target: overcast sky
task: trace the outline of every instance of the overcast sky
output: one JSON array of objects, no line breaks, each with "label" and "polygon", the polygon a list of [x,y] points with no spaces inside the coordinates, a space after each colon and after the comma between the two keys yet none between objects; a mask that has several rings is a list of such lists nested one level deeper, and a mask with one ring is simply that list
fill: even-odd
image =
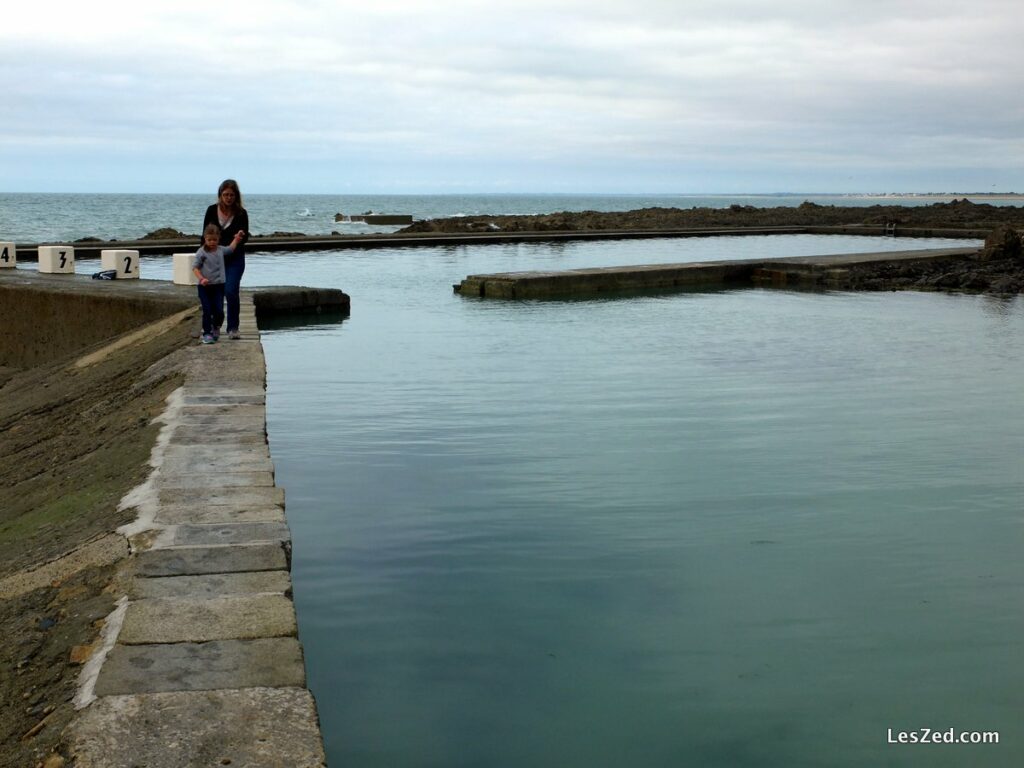
[{"label": "overcast sky", "polygon": [[1018,0],[843,0],[639,0],[399,1],[148,0],[17,2],[5,7],[0,30],[0,191],[206,192],[225,176],[238,178],[247,192],[400,193],[477,192],[705,192],[1024,191],[1024,14]]}]

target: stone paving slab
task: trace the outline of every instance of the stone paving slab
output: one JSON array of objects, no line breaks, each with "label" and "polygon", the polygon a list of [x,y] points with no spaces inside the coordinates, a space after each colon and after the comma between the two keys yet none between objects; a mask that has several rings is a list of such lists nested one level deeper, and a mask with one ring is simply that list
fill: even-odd
[{"label": "stone paving slab", "polygon": [[302,688],[249,688],[237,690],[162,693],[103,697],[91,705],[68,730],[68,746],[77,768],[182,768],[233,766],[248,768],[322,768],[326,765],[315,704],[309,691]]},{"label": "stone paving slab", "polygon": [[284,522],[244,522],[242,523],[224,523],[202,524],[187,523],[174,526],[170,537],[154,546],[159,548],[246,544],[290,541],[290,531]]},{"label": "stone paving slab", "polygon": [[237,639],[253,639],[263,637],[297,637],[297,627],[293,603],[285,595],[242,595],[203,599],[185,598],[158,598],[136,601],[129,604],[117,642],[124,645],[191,642],[200,643],[214,640]]},{"label": "stone paving slab", "polygon": [[176,489],[166,488],[159,491],[158,502],[163,505],[221,506],[228,505],[271,505],[284,506],[284,492],[282,488],[275,487],[242,488],[236,487],[222,488],[190,488]]},{"label": "stone paving slab", "polygon": [[189,381],[184,384],[182,395],[187,400],[192,397],[228,397],[233,398],[254,396],[263,397],[267,393],[264,384],[253,383],[246,385],[237,383],[228,388],[214,387],[203,381],[198,381]]},{"label": "stone paving slab", "polygon": [[136,555],[136,571],[139,576],[148,577],[282,570],[288,570],[289,562],[284,546],[278,543],[249,545],[146,550]]},{"label": "stone paving slab", "polygon": [[210,428],[190,425],[184,425],[176,428],[170,440],[171,445],[224,444],[248,444],[261,445],[266,444],[267,440],[265,432],[255,430],[250,427],[245,431],[214,430]]},{"label": "stone paving slab", "polygon": [[274,474],[266,471],[228,471],[219,469],[216,465],[204,462],[197,462],[197,465],[183,472],[162,472],[157,478],[156,484],[158,488],[190,488],[269,487],[274,486]]},{"label": "stone paving slab", "polygon": [[290,594],[292,588],[289,574],[285,571],[262,571],[233,573],[159,577],[134,579],[129,590],[129,599],[136,600],[151,598],[208,598],[250,594]]},{"label": "stone paving slab", "polygon": [[228,419],[258,419],[262,420],[266,412],[264,404],[219,404],[212,403],[200,405],[184,405],[179,412],[178,419],[184,423],[189,423],[189,419],[197,417],[205,418],[219,416]]},{"label": "stone paving slab", "polygon": [[156,515],[155,521],[160,524],[175,525],[191,523],[198,524],[210,524],[256,522],[285,522],[285,512],[282,507],[275,505],[211,505],[207,506],[189,505],[169,505],[160,508]]},{"label": "stone paving slab", "polygon": [[262,444],[217,445],[183,444],[170,443],[163,449],[163,462],[174,461],[198,460],[221,461],[259,459],[270,459],[269,445],[264,441]]},{"label": "stone paving slab", "polygon": [[207,642],[142,645],[118,645],[109,653],[96,683],[95,692],[98,696],[176,691],[190,691],[258,687],[303,687],[306,683],[302,650],[298,640],[292,636],[246,640],[224,640]]},{"label": "stone paving slab", "polygon": [[212,391],[199,394],[186,388],[181,397],[185,407],[220,406],[266,406],[266,394],[262,392],[258,394],[243,394],[225,391],[218,393]]},{"label": "stone paving slab", "polygon": [[229,414],[194,414],[181,416],[177,430],[183,429],[194,430],[198,428],[219,432],[238,433],[254,430],[263,435],[265,423],[265,413],[233,416]]},{"label": "stone paving slab", "polygon": [[227,473],[238,472],[274,472],[274,466],[270,456],[255,454],[230,453],[226,452],[218,456],[215,451],[207,454],[179,455],[172,458],[164,457],[160,468],[162,477],[166,478],[178,474],[183,474],[194,471],[200,466],[210,471],[218,471]]}]

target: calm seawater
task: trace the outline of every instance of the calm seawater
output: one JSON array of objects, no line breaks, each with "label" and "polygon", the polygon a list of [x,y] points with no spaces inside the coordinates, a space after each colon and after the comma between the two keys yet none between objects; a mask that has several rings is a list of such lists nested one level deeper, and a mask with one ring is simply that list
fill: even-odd
[{"label": "calm seawater", "polygon": [[[335,220],[335,214],[353,215],[367,212],[411,214],[417,219],[480,214],[533,214],[582,210],[617,211],[651,207],[725,207],[735,204],[763,207],[798,205],[806,200],[824,205],[865,205],[884,204],[923,205],[935,203],[937,198],[917,197],[890,199],[836,195],[749,195],[745,196],[512,194],[453,195],[243,195],[254,234],[292,232],[310,235],[391,232],[399,229]],[[22,243],[66,242],[85,237],[105,239],[137,239],[165,226],[190,234],[199,233],[206,207],[216,200],[215,189],[206,194],[46,194],[0,193],[0,240]],[[976,198],[978,202],[1019,205],[1020,198]]]},{"label": "calm seawater", "polygon": [[[353,296],[352,316],[342,322],[266,331],[269,431],[278,480],[287,490],[300,630],[331,764],[358,766],[720,766],[1011,765],[1024,760],[1020,714],[1024,709],[1024,562],[1021,555],[1024,490],[1024,302],[915,293],[869,294],[732,289],[613,300],[514,303],[458,298],[450,286],[472,272],[866,250],[907,243],[865,238],[768,237],[423,249],[252,257],[248,281],[342,287]],[[887,731],[923,728],[1000,731],[999,746],[899,746],[886,744]]]},{"label": "calm seawater", "polygon": [[[933,294],[721,290],[616,299],[513,303],[461,298],[450,287],[470,273],[965,245],[964,241],[778,236],[249,255],[246,283],[339,287],[353,296],[351,318],[263,331],[268,368],[268,427],[278,483],[286,488],[300,633],[331,766],[482,766],[1004,766],[1024,763],[1024,557],[1024,300]],[[887,732],[925,728],[1001,732],[997,746],[887,745]],[[169,277],[168,258],[143,262],[146,277]]]}]

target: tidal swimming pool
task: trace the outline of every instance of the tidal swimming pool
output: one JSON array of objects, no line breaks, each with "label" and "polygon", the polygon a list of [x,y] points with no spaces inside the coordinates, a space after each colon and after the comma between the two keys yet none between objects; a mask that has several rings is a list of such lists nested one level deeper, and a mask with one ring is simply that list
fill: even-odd
[{"label": "tidal swimming pool", "polygon": [[[805,292],[747,289],[565,302],[506,302],[459,298],[450,287],[470,273],[946,246],[950,243],[802,236],[418,249],[251,257],[246,282],[339,287],[352,295],[352,316],[340,322],[263,332],[268,368],[268,425],[278,484],[286,488],[300,634],[331,764],[348,766],[1007,765],[1024,759],[1019,713],[1024,710],[1024,561],[1021,557],[1024,482],[1024,300],[938,294]],[[889,745],[886,733],[922,728],[1000,731],[1000,745]]]}]

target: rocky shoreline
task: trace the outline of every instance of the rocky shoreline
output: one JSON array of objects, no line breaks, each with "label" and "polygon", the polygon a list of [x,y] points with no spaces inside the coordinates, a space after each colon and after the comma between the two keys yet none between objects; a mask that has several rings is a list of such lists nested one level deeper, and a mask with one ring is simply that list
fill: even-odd
[{"label": "rocky shoreline", "polygon": [[850,290],[919,290],[971,292],[1010,296],[1024,292],[1024,248],[1017,230],[1006,224],[1000,224],[986,237],[985,246],[972,257],[938,261],[929,260],[888,262],[850,267],[837,286]]},{"label": "rocky shoreline", "polygon": [[1024,229],[1024,207],[975,204],[965,199],[924,206],[879,205],[863,207],[823,206],[808,202],[795,207],[758,208],[736,205],[721,209],[701,208],[688,209],[652,208],[623,212],[565,212],[534,216],[479,216],[424,220],[401,230],[400,234],[571,231],[619,230],[623,231],[726,227],[731,228],[777,226],[852,226],[960,230],[989,231],[985,246],[976,256],[938,262],[930,260],[862,265],[850,269],[835,286],[849,290],[930,290],[980,292],[998,295],[1015,295],[1024,291],[1024,262],[1018,231]]},{"label": "rocky shoreline", "polygon": [[1024,207],[979,204],[963,199],[920,206],[881,205],[865,206],[826,206],[805,202],[798,206],[759,207],[735,205],[724,208],[648,208],[622,212],[562,212],[538,215],[483,215],[422,220],[400,230],[398,234],[449,233],[490,231],[521,232],[616,230],[659,230],[720,227],[737,228],[741,227],[849,225],[992,230],[1003,223],[1024,230]]}]

